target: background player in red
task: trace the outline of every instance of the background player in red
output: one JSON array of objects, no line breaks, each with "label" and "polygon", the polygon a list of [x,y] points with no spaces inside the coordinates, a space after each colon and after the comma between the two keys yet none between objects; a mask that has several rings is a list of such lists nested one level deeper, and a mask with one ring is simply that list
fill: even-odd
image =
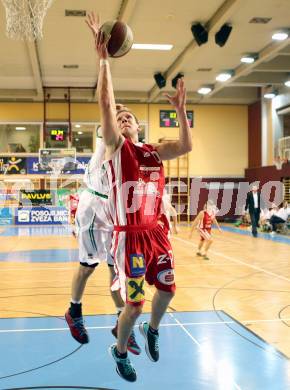
[{"label": "background player in red", "polygon": [[79,200],[79,196],[77,192],[74,192],[69,195],[69,205],[70,213],[71,223],[74,224],[75,222],[75,217],[77,210]]},{"label": "background player in red", "polygon": [[[221,233],[221,230],[216,218],[217,209],[213,202],[209,200],[204,206],[204,208],[197,216],[193,222],[189,238],[192,238],[192,233],[196,227],[200,234],[200,241],[198,247],[197,256],[202,256],[205,260],[209,260],[207,253],[209,249],[212,244],[213,240],[211,232],[212,224],[216,224],[217,228]],[[203,248],[204,245],[204,250]]]},{"label": "background player in red", "polygon": [[69,196],[69,202],[70,220],[71,224],[73,227],[72,235],[76,236],[75,227],[75,218],[78,206],[79,200],[79,195],[76,190],[75,192],[72,192]]}]

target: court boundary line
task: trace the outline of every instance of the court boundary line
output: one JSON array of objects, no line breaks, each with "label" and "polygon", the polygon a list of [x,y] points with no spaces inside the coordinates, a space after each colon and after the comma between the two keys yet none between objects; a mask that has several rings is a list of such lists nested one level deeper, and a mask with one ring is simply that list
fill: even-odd
[{"label": "court boundary line", "polygon": [[[262,340],[268,345],[270,345],[267,341],[263,340],[259,335],[257,335],[246,327],[244,326],[247,324],[277,322],[281,322],[281,319],[277,318],[273,319],[251,320],[245,320],[241,321],[237,320],[232,316],[223,310],[219,310],[224,314],[233,319],[228,321],[214,321],[192,322],[181,322],[175,318],[174,319],[174,314],[191,313],[197,313],[194,311],[181,312],[177,311],[173,313],[169,312],[165,313],[169,315],[177,322],[175,323],[166,323],[160,324],[160,327],[190,326],[207,325],[221,325],[238,323],[240,325],[244,327],[256,336]],[[14,333],[39,332],[62,331],[69,331],[69,327],[63,327],[59,328],[40,328],[18,329],[0,329],[0,333]],[[19,320],[24,318],[28,320],[31,319],[33,320],[38,319],[49,319],[55,317],[15,317],[11,318],[0,318],[0,324],[2,320]],[[90,330],[107,329],[111,329],[113,325],[107,325],[105,326],[86,326],[86,329]],[[285,318],[284,321],[290,321],[290,318]],[[95,315],[89,317],[97,317],[103,315]],[[214,310],[210,310],[209,312],[214,312]],[[139,325],[135,325],[136,329]],[[108,315],[113,316],[113,313]],[[198,342],[195,344],[199,344]]]}]

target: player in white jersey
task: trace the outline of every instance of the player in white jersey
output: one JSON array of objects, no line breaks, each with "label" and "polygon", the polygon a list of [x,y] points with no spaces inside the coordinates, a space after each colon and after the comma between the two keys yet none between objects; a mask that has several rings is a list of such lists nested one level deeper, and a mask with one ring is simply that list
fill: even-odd
[{"label": "player in white jersey", "polygon": [[[70,307],[65,314],[65,318],[70,328],[71,333],[75,340],[82,344],[89,343],[89,338],[88,333],[84,325],[81,302],[87,281],[99,263],[106,261],[109,267],[110,275],[110,287],[115,277],[114,264],[113,258],[110,254],[113,227],[112,220],[108,211],[107,203],[108,195],[108,187],[106,177],[106,173],[102,167],[105,149],[104,144],[100,143],[90,161],[84,175],[84,182],[87,186],[81,194],[76,214],[76,220],[77,234],[79,246],[79,258],[80,264],[74,275],[72,283],[72,294]],[[120,291],[115,289],[110,289],[111,295],[119,316],[124,306],[124,302],[120,295]],[[140,354],[141,350],[136,341],[133,331],[128,340],[128,350],[135,354]],[[111,333],[117,338],[117,324]]]}]

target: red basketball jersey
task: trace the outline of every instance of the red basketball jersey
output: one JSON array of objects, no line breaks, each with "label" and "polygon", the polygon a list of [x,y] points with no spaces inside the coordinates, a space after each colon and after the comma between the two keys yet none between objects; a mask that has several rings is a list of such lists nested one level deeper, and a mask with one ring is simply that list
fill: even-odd
[{"label": "red basketball jersey", "polygon": [[211,229],[213,220],[214,219],[214,215],[212,214],[210,214],[206,211],[204,211],[203,219],[202,219],[200,224],[199,227],[201,229]]},{"label": "red basketball jersey", "polygon": [[133,144],[130,140],[124,139],[122,144],[116,151],[110,159],[104,162],[108,175],[111,188],[111,192],[109,197],[110,205],[110,211],[116,225],[149,225],[156,222],[157,218],[160,213],[162,196],[165,183],[163,164],[157,152],[152,145],[145,144],[141,146]]}]

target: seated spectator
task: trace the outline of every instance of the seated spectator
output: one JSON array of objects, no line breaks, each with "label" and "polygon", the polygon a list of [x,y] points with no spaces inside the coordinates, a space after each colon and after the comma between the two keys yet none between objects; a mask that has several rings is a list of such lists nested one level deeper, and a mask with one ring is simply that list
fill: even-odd
[{"label": "seated spectator", "polygon": [[278,211],[278,209],[277,205],[273,203],[270,208],[270,209],[265,208],[261,210],[260,219],[260,221],[261,231],[266,232],[271,232],[272,230],[272,225],[270,224],[270,220],[273,214]]},{"label": "seated spectator", "polygon": [[284,201],[282,205],[278,210],[274,210],[273,214],[269,220],[274,232],[276,232],[279,224],[285,224],[290,214],[290,209],[288,206],[288,205],[287,201]]},{"label": "seated spectator", "polygon": [[259,222],[261,229],[262,232],[269,232],[273,229],[272,228],[269,222],[269,221],[272,215],[270,209],[265,208],[261,210],[260,216],[260,220]]}]

